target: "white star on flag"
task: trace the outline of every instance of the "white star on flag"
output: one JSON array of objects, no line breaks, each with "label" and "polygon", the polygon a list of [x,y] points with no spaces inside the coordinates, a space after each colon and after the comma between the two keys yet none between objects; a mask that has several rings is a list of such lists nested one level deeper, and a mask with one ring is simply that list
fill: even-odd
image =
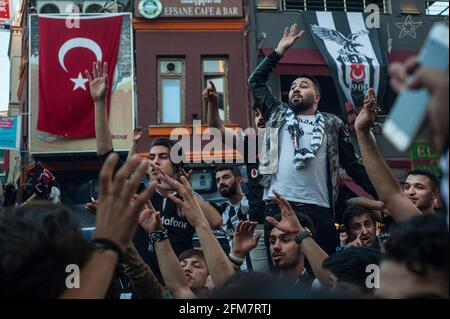
[{"label": "white star on flag", "polygon": [[82,77],[81,72],[79,72],[79,74],[77,78],[71,78],[70,80],[75,83],[73,90],[74,91],[78,89],[79,88],[84,89],[82,90],[86,91],[86,88],[85,83],[89,81],[87,79]]}]

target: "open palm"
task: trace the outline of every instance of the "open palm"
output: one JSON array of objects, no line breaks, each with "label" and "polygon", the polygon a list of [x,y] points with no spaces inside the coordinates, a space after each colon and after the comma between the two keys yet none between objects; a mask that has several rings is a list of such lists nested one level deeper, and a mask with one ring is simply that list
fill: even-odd
[{"label": "open palm", "polygon": [[106,95],[109,85],[108,81],[108,77],[107,62],[104,62],[102,69],[101,62],[98,61],[93,63],[93,72],[92,70],[93,78],[90,74],[86,69],[85,73],[89,81],[90,93],[94,101],[106,101]]},{"label": "open palm", "polygon": [[233,253],[238,257],[244,258],[249,252],[257,246],[258,241],[262,234],[257,232],[254,237],[254,231],[257,224],[256,222],[246,221],[240,221],[236,227],[236,230],[234,234],[233,241]]},{"label": "open palm", "polygon": [[284,54],[286,50],[287,50],[292,47],[295,42],[303,35],[304,31],[298,31],[297,26],[297,24],[293,24],[290,28],[286,27],[282,38],[279,43],[277,47],[277,51],[279,51],[279,53]]},{"label": "open palm", "polygon": [[267,216],[266,219],[268,222],[278,229],[286,233],[291,234],[296,234],[304,231],[304,229],[297,217],[294,211],[287,200],[274,190],[275,197],[273,199],[278,205],[280,209],[282,217],[280,221],[275,220],[273,217]]}]

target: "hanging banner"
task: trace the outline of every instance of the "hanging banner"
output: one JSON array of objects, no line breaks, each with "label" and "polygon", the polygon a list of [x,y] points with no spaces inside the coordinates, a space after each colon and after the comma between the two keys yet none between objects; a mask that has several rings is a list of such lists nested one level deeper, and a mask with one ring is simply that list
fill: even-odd
[{"label": "hanging banner", "polygon": [[31,154],[75,153],[96,152],[96,146],[94,124],[94,105],[90,95],[89,86],[84,70],[92,71],[92,63],[96,60],[108,61],[108,74],[110,91],[109,106],[109,124],[112,134],[113,146],[116,151],[128,151],[132,141],[134,122],[134,92],[133,43],[130,13],[121,14],[79,15],[79,27],[70,28],[66,26],[67,18],[71,21],[76,18],[65,15],[30,15],[29,88],[29,103],[30,107],[29,124],[29,148]]},{"label": "hanging banner", "polygon": [[0,0],[0,29],[5,28],[9,28],[10,24],[11,24],[10,19],[10,0]]},{"label": "hanging banner", "polygon": [[363,14],[358,12],[305,12],[304,16],[312,36],[321,53],[329,67],[338,91],[339,101],[351,130],[357,115],[363,104],[364,97],[370,87],[374,89],[379,101],[382,101],[388,82],[387,68],[388,64],[387,51],[383,48],[377,28],[367,28]]}]

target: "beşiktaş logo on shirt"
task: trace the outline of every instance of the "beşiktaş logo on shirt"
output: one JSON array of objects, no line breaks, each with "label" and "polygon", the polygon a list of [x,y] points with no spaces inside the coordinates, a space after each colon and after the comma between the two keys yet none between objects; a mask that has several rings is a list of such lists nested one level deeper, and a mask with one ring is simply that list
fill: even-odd
[{"label": "be\u015fikta\u015f logo on shirt", "polygon": [[163,225],[177,228],[187,230],[188,228],[188,222],[182,221],[173,217],[168,218],[168,217],[161,216],[161,220]]}]

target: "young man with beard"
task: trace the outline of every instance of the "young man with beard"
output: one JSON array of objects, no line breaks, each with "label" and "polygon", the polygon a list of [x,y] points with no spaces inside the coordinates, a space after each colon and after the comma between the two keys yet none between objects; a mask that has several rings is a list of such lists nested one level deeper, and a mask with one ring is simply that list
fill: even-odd
[{"label": "young man with beard", "polygon": [[[236,167],[228,166],[218,167],[216,171],[216,182],[221,196],[229,200],[219,204],[223,222],[222,225],[222,231],[224,236],[228,242],[228,246],[223,247],[228,254],[232,249],[232,243],[237,224],[242,220],[248,220],[248,215],[249,203],[241,188],[242,179]],[[241,270],[248,270],[248,260],[241,265]]]},{"label": "young man with beard", "polygon": [[284,54],[302,35],[295,23],[290,29],[286,28],[283,36],[276,49],[259,64],[249,79],[249,84],[266,124],[263,148],[259,158],[260,162],[259,171],[262,176],[261,183],[265,188],[264,199],[267,203],[265,211],[265,216],[273,216],[279,212],[278,206],[273,201],[272,191],[276,190],[288,200],[295,211],[307,214],[313,221],[318,233],[317,243],[331,255],[339,242],[334,224],[335,208],[338,192],[339,165],[343,167],[350,176],[369,193],[376,197],[376,193],[363,167],[356,156],[354,146],[343,122],[335,115],[317,111],[321,93],[317,80],[312,75],[300,75],[292,84],[289,94],[289,105],[285,104],[274,95],[267,83],[270,74]]},{"label": "young man with beard", "polygon": [[[257,134],[244,134],[225,127],[219,115],[219,101],[217,92],[213,82],[210,81],[210,85],[202,92],[202,96],[207,104],[208,108],[207,123],[209,127],[215,128],[220,130],[224,145],[239,150],[243,150],[244,162],[246,167],[248,182],[248,193],[245,195],[248,202],[248,220],[257,222],[256,231],[264,233],[264,214],[265,204],[263,200],[263,195],[264,189],[260,183],[261,177],[259,173],[258,138],[265,128],[265,123],[258,105],[254,104],[252,108],[255,115],[254,122],[257,129]],[[257,247],[250,252],[250,257],[253,270],[261,272],[269,272],[269,266],[267,262],[267,253],[264,242],[264,237],[258,243]]]}]

